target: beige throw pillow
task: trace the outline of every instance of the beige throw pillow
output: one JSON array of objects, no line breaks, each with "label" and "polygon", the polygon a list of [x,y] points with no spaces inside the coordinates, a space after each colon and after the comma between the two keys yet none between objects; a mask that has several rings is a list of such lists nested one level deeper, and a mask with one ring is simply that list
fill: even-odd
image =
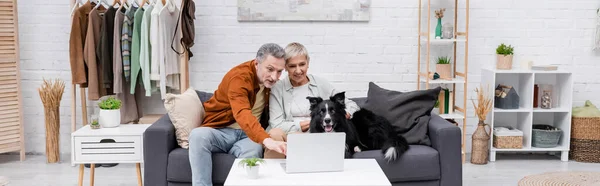
[{"label": "beige throw pillow", "polygon": [[175,128],[176,134],[176,138],[178,143],[181,147],[186,149],[189,147],[188,138],[191,131],[195,128],[200,126],[203,121],[205,114],[204,108],[202,103],[194,89],[191,87],[182,94],[167,94],[164,103],[165,108]]}]

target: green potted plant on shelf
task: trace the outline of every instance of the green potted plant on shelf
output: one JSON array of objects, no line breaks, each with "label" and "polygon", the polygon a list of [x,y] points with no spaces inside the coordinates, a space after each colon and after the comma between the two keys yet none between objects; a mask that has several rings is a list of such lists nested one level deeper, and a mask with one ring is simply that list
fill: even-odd
[{"label": "green potted plant on shelf", "polygon": [[239,160],[239,165],[243,167],[245,167],[247,173],[249,177],[249,178],[254,179],[258,178],[259,169],[260,165],[266,163],[263,159],[257,158],[247,158],[240,161]]},{"label": "green potted plant on shelf", "polygon": [[98,123],[103,126],[101,127],[107,128],[118,127],[120,124],[121,117],[120,115],[121,101],[111,96],[99,101],[98,105],[100,109]]},{"label": "green potted plant on shelf", "polygon": [[445,57],[438,57],[437,60],[436,67],[436,71],[439,75],[441,79],[451,79],[452,77],[451,72],[451,68],[450,59],[451,58],[443,56]]},{"label": "green potted plant on shelf", "polygon": [[501,43],[497,48],[496,50],[497,58],[496,68],[499,69],[504,70],[508,70],[512,69],[513,54],[514,48],[512,45],[508,45],[508,46],[503,43]]}]

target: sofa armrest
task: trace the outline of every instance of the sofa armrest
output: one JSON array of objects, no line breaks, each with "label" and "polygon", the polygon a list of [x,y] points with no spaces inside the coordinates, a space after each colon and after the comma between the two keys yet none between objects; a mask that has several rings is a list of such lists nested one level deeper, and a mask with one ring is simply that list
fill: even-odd
[{"label": "sofa armrest", "polygon": [[447,121],[436,114],[432,114],[430,120],[428,127],[428,131],[432,146],[435,149],[439,152],[441,172],[440,186],[449,186],[462,185],[462,170],[461,137],[461,132],[460,128]]},{"label": "sofa armrest", "polygon": [[166,114],[146,129],[143,136],[144,160],[144,181],[145,185],[161,185],[159,186],[167,185],[167,164],[169,153],[178,146],[176,140],[175,133],[175,129],[168,115]]}]

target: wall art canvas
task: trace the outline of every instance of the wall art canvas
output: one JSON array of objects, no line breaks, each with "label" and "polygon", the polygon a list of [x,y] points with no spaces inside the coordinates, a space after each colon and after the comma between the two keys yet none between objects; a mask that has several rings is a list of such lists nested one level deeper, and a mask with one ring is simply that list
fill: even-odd
[{"label": "wall art canvas", "polygon": [[370,17],[370,4],[371,0],[238,0],[238,21],[361,21],[369,21]]}]

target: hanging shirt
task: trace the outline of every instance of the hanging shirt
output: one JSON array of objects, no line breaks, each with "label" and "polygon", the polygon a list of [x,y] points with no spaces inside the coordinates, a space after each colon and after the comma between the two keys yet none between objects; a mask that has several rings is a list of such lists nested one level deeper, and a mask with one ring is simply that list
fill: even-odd
[{"label": "hanging shirt", "polygon": [[123,93],[123,78],[124,80],[123,69],[121,43],[121,36],[122,26],[126,9],[124,6],[120,6],[117,10],[115,16],[114,22],[113,37],[113,85],[113,90],[114,94]]},{"label": "hanging shirt", "polygon": [[146,95],[146,96],[150,97],[152,92],[151,90],[150,71],[150,64],[151,58],[150,54],[151,50],[150,39],[150,22],[151,14],[154,7],[151,3],[146,9],[143,15],[141,23],[140,52],[140,66],[142,73],[142,81]]},{"label": "hanging shirt", "polygon": [[141,24],[142,18],[144,14],[144,9],[142,8],[138,8],[140,9],[137,9],[134,15],[133,30],[132,38],[131,63],[131,77],[132,81],[130,91],[131,95],[135,93],[135,88],[138,83],[138,81],[137,81],[139,73],[141,69],[140,64],[140,44]]},{"label": "hanging shirt", "polygon": [[69,45],[69,54],[71,71],[72,79],[72,83],[76,84],[80,84],[80,87],[87,87],[87,70],[86,65],[84,61],[84,48],[86,40],[87,31],[88,25],[88,16],[95,4],[93,4],[88,1],[80,7],[73,13],[71,30],[70,34]]},{"label": "hanging shirt", "polygon": [[160,81],[159,70],[159,60],[162,56],[163,49],[159,46],[159,36],[162,35],[158,25],[160,25],[159,18],[159,14],[164,6],[160,0],[155,2],[155,6],[152,11],[150,21],[151,19],[150,28],[150,43],[151,47],[150,68],[150,79],[154,81]]},{"label": "hanging shirt", "polygon": [[179,78],[180,70],[179,72],[180,57],[173,49],[179,51],[183,50],[180,43],[181,37],[181,29],[176,28],[182,25],[176,23],[180,12],[174,1],[168,1],[168,2],[161,11],[159,16],[160,20],[159,30],[161,30],[159,45],[165,56],[159,60],[160,88],[162,97],[166,96],[167,91],[167,87],[174,89],[179,89]]},{"label": "hanging shirt", "polygon": [[106,90],[107,94],[113,94],[114,90],[112,90],[114,86],[113,83],[113,53],[114,29],[114,24],[115,16],[117,9],[112,6],[110,6],[104,14],[103,17],[103,21],[101,29],[101,36],[99,46],[97,49],[99,61],[99,73],[102,78],[102,83],[101,87]]},{"label": "hanging shirt", "polygon": [[136,7],[131,6],[125,13],[124,19],[123,23],[121,37],[122,35],[121,45],[123,65],[123,69],[125,78],[126,81],[130,81],[130,69],[131,45],[133,29],[134,14],[137,9],[137,7]]},{"label": "hanging shirt", "polygon": [[95,8],[90,11],[89,16],[87,32],[86,36],[86,40],[84,48],[84,60],[88,68],[88,75],[87,79],[88,87],[88,100],[97,100],[102,96],[106,95],[106,90],[100,87],[102,85],[101,78],[99,78],[98,63],[99,60],[96,51],[100,38],[101,34],[100,32],[102,24],[102,18],[101,14],[107,10],[102,6],[97,7],[99,8]]}]

